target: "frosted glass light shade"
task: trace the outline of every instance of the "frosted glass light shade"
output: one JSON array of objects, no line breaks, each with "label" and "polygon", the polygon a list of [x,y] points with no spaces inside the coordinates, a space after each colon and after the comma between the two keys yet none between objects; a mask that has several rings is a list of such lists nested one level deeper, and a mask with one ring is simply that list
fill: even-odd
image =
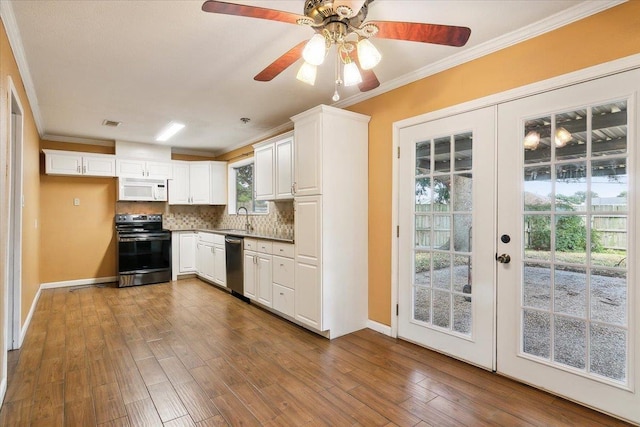
[{"label": "frosted glass light shade", "polygon": [[317,67],[308,63],[309,62],[304,62],[298,72],[296,76],[297,79],[305,83],[313,86],[315,83],[317,72]]},{"label": "frosted glass light shade", "polygon": [[315,34],[306,44],[302,54],[303,57],[306,62],[312,65],[321,65],[324,61],[327,51],[325,38],[319,34]]},{"label": "frosted glass light shade", "polygon": [[352,86],[362,82],[362,78],[360,73],[356,64],[352,62],[350,62],[344,65],[344,86]]},{"label": "frosted glass light shade", "polygon": [[359,62],[362,69],[367,70],[374,68],[381,60],[381,54],[373,44],[367,39],[361,39],[357,44],[357,49]]}]

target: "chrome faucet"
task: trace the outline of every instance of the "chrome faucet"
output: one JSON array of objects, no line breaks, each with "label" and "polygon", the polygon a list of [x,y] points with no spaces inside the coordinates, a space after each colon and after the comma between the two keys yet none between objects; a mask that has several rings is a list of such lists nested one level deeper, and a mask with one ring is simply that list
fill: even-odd
[{"label": "chrome faucet", "polygon": [[237,209],[237,213],[238,215],[240,214],[240,210],[244,209],[246,218],[245,226],[245,230],[248,234],[249,233],[254,230],[253,229],[253,228],[249,222],[249,220],[248,211],[246,207],[243,206]]}]

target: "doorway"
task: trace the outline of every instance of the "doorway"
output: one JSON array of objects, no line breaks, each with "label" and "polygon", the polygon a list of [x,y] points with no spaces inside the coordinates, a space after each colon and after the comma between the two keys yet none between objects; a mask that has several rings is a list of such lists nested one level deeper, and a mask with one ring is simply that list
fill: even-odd
[{"label": "doorway", "polygon": [[640,168],[638,95],[640,91],[640,70],[633,70],[472,111],[400,128],[396,137],[402,154],[398,163],[398,336],[562,396],[635,423],[640,423],[640,374],[637,362],[640,351],[638,316],[640,312],[640,266],[630,261],[638,258],[640,213],[637,172]]},{"label": "doorway", "polygon": [[10,169],[8,176],[10,193],[9,198],[7,268],[7,316],[6,320],[7,332],[6,349],[10,350],[19,349],[21,342],[21,330],[20,325],[21,317],[22,253],[22,221],[23,197],[23,109],[13,82],[9,78],[9,157],[8,162]]}]

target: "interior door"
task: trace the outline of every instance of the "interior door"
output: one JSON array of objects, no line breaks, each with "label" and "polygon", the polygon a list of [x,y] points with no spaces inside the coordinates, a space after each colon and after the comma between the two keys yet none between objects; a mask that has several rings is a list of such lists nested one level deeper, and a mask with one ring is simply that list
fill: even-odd
[{"label": "interior door", "polygon": [[497,354],[498,372],[640,424],[639,372],[640,338],[638,331],[639,285],[637,249],[639,245],[638,172],[638,122],[637,98],[640,87],[640,71],[636,70],[553,91],[500,105],[498,111],[498,235],[510,236],[498,242],[497,281],[498,285]]},{"label": "interior door", "polygon": [[399,129],[400,154],[399,167],[399,296],[398,336],[402,338],[426,346],[488,369],[495,369],[494,308],[495,290],[495,182],[494,178],[495,156],[495,107],[491,107]]}]

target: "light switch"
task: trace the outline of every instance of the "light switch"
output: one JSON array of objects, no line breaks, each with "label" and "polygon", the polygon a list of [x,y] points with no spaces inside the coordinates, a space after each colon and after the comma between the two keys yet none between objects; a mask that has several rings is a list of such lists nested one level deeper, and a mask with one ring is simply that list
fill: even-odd
[{"label": "light switch", "polygon": [[80,199],[78,198],[74,198],[73,202],[74,206],[79,206],[80,204]]}]

